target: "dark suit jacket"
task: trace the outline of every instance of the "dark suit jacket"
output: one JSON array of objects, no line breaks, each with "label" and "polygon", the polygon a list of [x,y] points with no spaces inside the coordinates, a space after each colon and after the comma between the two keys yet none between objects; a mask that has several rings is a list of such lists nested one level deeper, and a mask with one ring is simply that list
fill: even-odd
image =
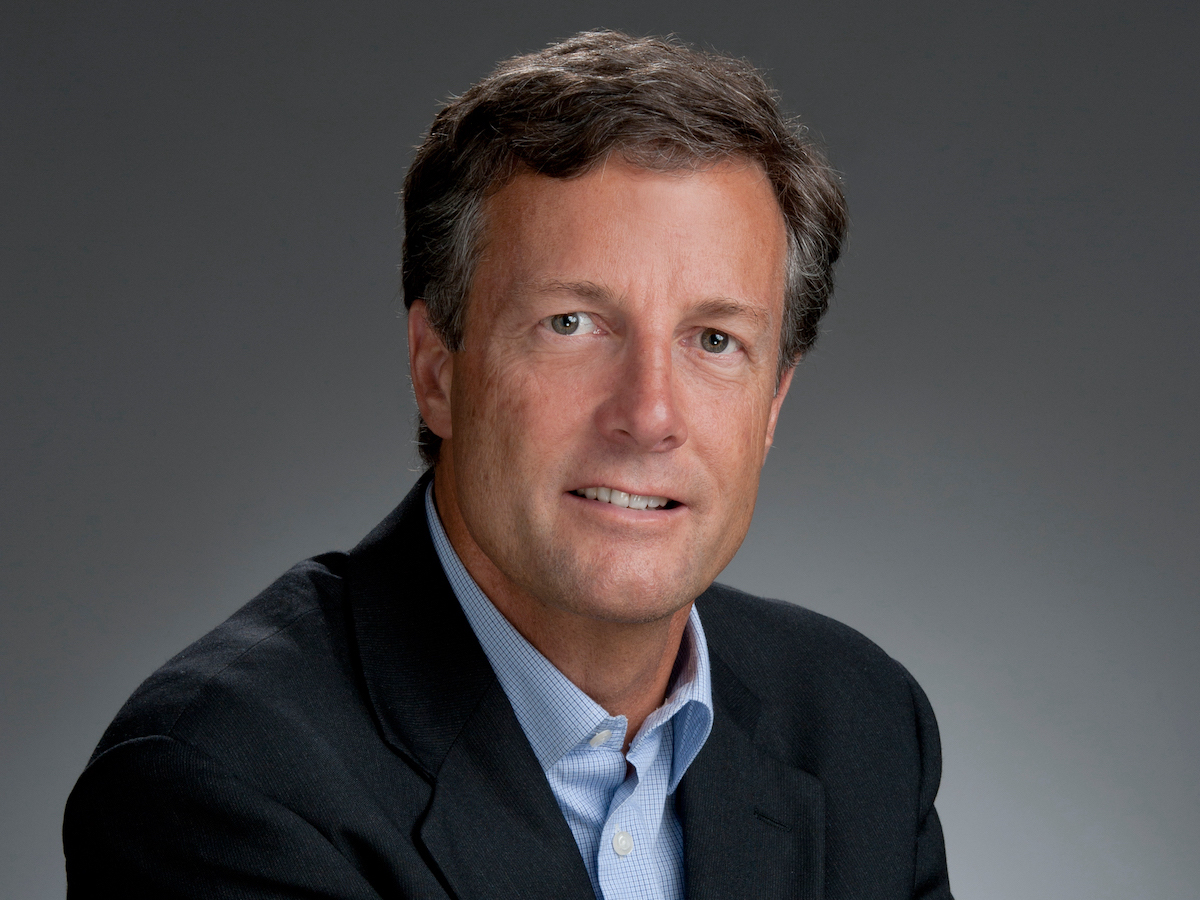
[{"label": "dark suit jacket", "polygon": [[[578,849],[535,757],[440,567],[424,518],[423,479],[398,509],[349,554],[327,554],[296,566],[222,625],[166,664],[135,692],[107,731],[68,801],[64,830],[69,897],[298,897],[564,900],[594,896]],[[685,879],[690,900],[795,899],[949,898],[942,836],[933,803],[941,771],[937,730],[929,703],[907,672],[861,635],[818,614],[714,585],[697,600],[710,649],[715,712],[712,733],[682,782],[675,799],[685,835]]]}]

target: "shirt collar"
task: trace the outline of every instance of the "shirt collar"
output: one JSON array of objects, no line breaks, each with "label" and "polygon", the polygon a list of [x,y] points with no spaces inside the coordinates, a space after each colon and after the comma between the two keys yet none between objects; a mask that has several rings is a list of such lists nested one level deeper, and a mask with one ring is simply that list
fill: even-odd
[{"label": "shirt collar", "polygon": [[[623,743],[627,722],[624,716],[613,717],[577,687],[513,627],[476,584],[454,550],[437,513],[431,481],[425,496],[427,521],[441,565],[470,624],[500,682],[542,768],[547,771],[573,749],[602,729],[611,730],[618,749]],[[707,645],[698,611],[692,606],[664,704],[645,720],[634,744],[673,719],[674,745],[670,790],[674,790],[682,776],[705,742],[712,725],[711,675]]]}]

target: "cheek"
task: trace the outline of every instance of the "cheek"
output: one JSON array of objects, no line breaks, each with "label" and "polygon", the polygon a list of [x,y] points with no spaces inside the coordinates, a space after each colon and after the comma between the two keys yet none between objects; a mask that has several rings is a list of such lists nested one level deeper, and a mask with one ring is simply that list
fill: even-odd
[{"label": "cheek", "polygon": [[579,372],[565,372],[558,368],[534,365],[528,358],[512,360],[498,356],[481,360],[464,370],[456,405],[455,435],[462,434],[491,458],[503,460],[509,468],[523,459],[538,459],[559,453],[589,418],[587,403],[590,392]]},{"label": "cheek", "polygon": [[763,451],[770,409],[770,397],[764,399],[760,392],[741,389],[718,391],[689,398],[689,431],[701,455],[708,457],[719,479],[728,483],[755,483],[763,461]]}]

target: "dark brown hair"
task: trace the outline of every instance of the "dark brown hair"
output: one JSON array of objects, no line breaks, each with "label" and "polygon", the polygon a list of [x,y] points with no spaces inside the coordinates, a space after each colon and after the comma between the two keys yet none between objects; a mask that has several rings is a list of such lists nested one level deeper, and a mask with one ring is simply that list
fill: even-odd
[{"label": "dark brown hair", "polygon": [[[637,38],[611,31],[585,32],[538,52],[505,60],[493,73],[439,111],[406,176],[403,192],[404,234],[402,278],[406,309],[416,299],[425,299],[431,324],[450,350],[461,350],[468,294],[484,231],[483,202],[521,170],[561,178],[584,174],[614,154],[634,165],[663,171],[700,166],[741,157],[761,165],[770,180],[787,225],[788,247],[784,318],[780,346],[780,372],[795,364],[814,342],[832,290],[832,273],[846,229],[846,209],[838,178],[799,126],[782,117],[775,94],[754,67],[743,61],[686,47],[673,39]],[[442,440],[421,421],[417,440],[424,461],[435,464]]]}]

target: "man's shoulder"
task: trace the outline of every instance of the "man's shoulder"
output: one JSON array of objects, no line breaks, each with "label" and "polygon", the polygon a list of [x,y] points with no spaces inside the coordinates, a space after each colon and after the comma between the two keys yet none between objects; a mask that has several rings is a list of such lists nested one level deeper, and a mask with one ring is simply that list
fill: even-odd
[{"label": "man's shoulder", "polygon": [[850,626],[792,602],[761,597],[715,582],[697,601],[704,623],[706,634],[713,634],[719,642],[740,643],[745,651],[753,655],[757,652],[775,659],[798,657],[797,661],[815,655],[822,660],[835,658],[854,666],[896,665],[877,644]]},{"label": "man's shoulder", "polygon": [[329,553],[295,565],[225,621],[176,655],[145,680],[127,701],[105,733],[92,760],[120,745],[143,738],[167,737],[207,750],[213,736],[233,727],[242,735],[250,724],[288,716],[296,705],[306,707],[306,718],[331,698],[322,696],[350,682],[344,603],[344,554]]},{"label": "man's shoulder", "polygon": [[368,869],[396,884],[418,885],[410,895],[433,896],[437,886],[407,835],[429,802],[429,783],[381,738],[359,664],[350,599],[357,574],[351,554],[328,554],[296,565],[219,626],[167,662],[135,691],[109,728],[68,798],[63,830],[70,883],[116,885],[137,877],[158,887],[132,891],[138,896],[174,893],[162,885],[209,885],[208,894],[243,893],[252,884],[304,885],[304,896],[378,896],[368,882]]},{"label": "man's shoulder", "polygon": [[871,640],[847,624],[793,603],[755,596],[724,585],[714,584],[697,602],[714,664],[725,668],[762,700],[801,701],[808,706],[822,705],[822,714],[839,716],[876,709],[883,715],[928,704],[907,669]]}]

